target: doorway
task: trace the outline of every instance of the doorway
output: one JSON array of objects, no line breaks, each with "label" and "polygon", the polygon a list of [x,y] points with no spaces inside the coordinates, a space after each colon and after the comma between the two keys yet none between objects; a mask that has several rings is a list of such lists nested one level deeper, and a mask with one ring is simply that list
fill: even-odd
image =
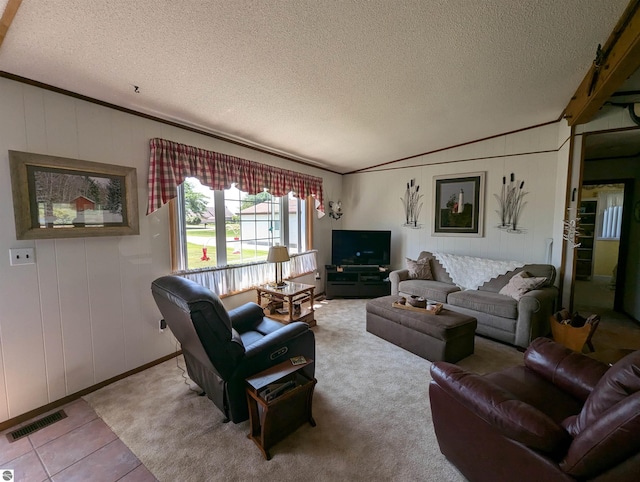
[{"label": "doorway", "polygon": [[[588,270],[589,277],[578,276],[581,262],[577,257],[584,258],[591,255],[574,250],[570,307],[574,310],[581,309],[588,312],[624,313],[637,321],[639,310],[635,301],[640,293],[636,277],[639,267],[637,249],[639,233],[634,218],[634,202],[637,203],[640,190],[640,128],[623,128],[611,130],[585,133],[583,137],[581,159],[578,210],[582,209],[581,202],[590,200],[594,205],[588,211],[594,211],[596,219],[591,223],[581,220],[580,225],[592,224],[593,238],[585,241],[584,246],[589,248],[589,242],[593,243],[595,259],[598,263],[596,271]],[[604,213],[607,204],[619,205],[620,199],[612,201],[599,192],[619,189],[622,183],[622,208],[616,226],[620,225],[620,235],[603,233]],[[617,243],[617,263],[610,264],[614,259]],[[598,255],[604,255],[609,261],[602,261]],[[613,311],[611,307],[611,296],[613,296]],[[584,213],[577,213],[580,218],[584,217]],[[584,268],[579,272],[584,276]],[[582,210],[587,212],[587,206]]]},{"label": "doorway", "polygon": [[620,261],[620,250],[624,212],[625,183],[605,180],[583,182],[581,192],[579,211],[581,231],[580,245],[577,249],[576,270],[574,293],[575,306],[593,311],[621,309],[616,304],[616,293],[623,290],[624,279],[617,281]]}]

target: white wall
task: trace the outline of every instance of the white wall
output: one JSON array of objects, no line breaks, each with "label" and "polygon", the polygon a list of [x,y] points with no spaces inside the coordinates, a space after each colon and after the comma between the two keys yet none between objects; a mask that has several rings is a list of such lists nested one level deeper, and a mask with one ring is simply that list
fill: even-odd
[{"label": "white wall", "polygon": [[[538,263],[546,262],[546,239],[553,238],[553,264],[559,267],[561,256],[561,221],[564,208],[568,147],[561,147],[569,137],[565,122],[560,122],[459,147],[393,164],[367,172],[346,175],[343,184],[343,227],[347,229],[390,229],[392,233],[392,266],[396,268],[404,266],[404,257],[415,258],[421,250],[437,251],[498,259],[507,259]],[[480,171],[486,171],[484,237],[450,237],[434,236],[431,231],[434,220],[433,177],[440,175],[458,175]],[[497,201],[493,194],[500,194],[503,176],[509,177],[512,172],[518,180],[524,180],[527,204],[522,211],[521,220],[522,234],[512,234],[497,228],[499,222]],[[403,206],[400,200],[408,182],[413,177],[420,186],[420,191],[425,194],[419,221],[423,225],[420,230],[401,227],[404,221]]]},{"label": "white wall", "polygon": [[[167,206],[146,217],[149,138],[158,137],[323,177],[325,188],[337,196],[341,196],[341,176],[323,171],[177,128],[9,80],[0,78],[0,248],[0,307],[0,423],[174,352],[176,347],[169,333],[160,334],[158,328],[159,313],[150,293],[151,280],[170,272],[168,217]],[[136,167],[137,171],[138,197],[140,213],[140,236],[26,241],[16,241],[8,157],[9,149]],[[8,251],[16,247],[35,247],[37,263],[33,265],[10,266]],[[325,250],[331,241],[329,223],[319,220],[314,235],[314,247]],[[330,251],[319,255],[319,265],[329,260]],[[239,300],[229,298],[224,301],[229,306],[237,305]],[[253,295],[239,298],[254,300]]]}]

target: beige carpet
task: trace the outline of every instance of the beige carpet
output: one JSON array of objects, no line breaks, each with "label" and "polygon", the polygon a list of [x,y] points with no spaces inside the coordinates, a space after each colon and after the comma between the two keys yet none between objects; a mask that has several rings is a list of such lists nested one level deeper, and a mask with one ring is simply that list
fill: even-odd
[{"label": "beige carpet", "polygon": [[[272,449],[272,460],[265,461],[257,447],[247,438],[248,422],[222,424],[222,413],[205,397],[200,397],[185,384],[177,364],[184,367],[182,358],[174,359],[87,395],[85,399],[160,481],[186,480],[191,481],[231,480],[296,481],[302,480],[463,481],[463,477],[439,452],[432,425],[428,395],[429,363],[365,331],[365,300],[332,300],[318,303],[316,335],[316,377],[318,381],[313,402],[313,414],[318,426],[304,425]],[[477,336],[475,354],[459,362],[464,368],[483,373],[522,362],[522,354],[515,349]]]}]

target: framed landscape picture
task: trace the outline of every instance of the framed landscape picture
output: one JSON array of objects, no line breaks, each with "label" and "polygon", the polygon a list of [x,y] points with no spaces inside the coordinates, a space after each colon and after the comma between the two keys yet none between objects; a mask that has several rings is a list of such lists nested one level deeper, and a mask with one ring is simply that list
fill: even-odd
[{"label": "framed landscape picture", "polygon": [[433,236],[456,236],[483,237],[484,186],[485,182],[485,171],[451,176],[434,176],[434,184],[433,188],[434,198],[434,215]]},{"label": "framed landscape picture", "polygon": [[135,235],[139,233],[135,168],[17,151],[9,151],[16,231],[16,240]]}]

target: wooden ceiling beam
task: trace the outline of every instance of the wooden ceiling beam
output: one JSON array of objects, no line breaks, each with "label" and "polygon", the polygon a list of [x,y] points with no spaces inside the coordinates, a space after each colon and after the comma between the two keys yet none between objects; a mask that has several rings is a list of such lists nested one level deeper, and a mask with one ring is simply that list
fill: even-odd
[{"label": "wooden ceiling beam", "polygon": [[602,54],[599,68],[596,59],[565,109],[565,117],[570,126],[588,123],[608,99],[640,65],[640,0],[631,0],[613,31],[602,48]]},{"label": "wooden ceiling beam", "polygon": [[6,6],[2,16],[0,19],[0,47],[3,42],[9,28],[23,0],[9,0]]}]

